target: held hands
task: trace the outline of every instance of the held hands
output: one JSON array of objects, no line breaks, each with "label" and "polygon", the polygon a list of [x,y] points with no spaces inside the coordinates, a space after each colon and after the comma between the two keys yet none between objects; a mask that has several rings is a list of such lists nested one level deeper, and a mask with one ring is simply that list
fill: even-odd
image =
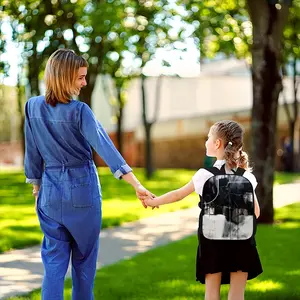
[{"label": "held hands", "polygon": [[146,197],[144,200],[145,205],[148,206],[152,207],[153,210],[156,206],[158,208],[160,207],[155,204],[156,200],[156,199],[150,197]]},{"label": "held hands", "polygon": [[159,208],[159,206],[148,205],[145,201],[149,199],[153,200],[156,196],[149,191],[141,185],[139,185],[136,189],[136,194],[139,199],[144,207],[145,208],[147,208],[147,206],[152,206],[152,209],[157,208]]}]

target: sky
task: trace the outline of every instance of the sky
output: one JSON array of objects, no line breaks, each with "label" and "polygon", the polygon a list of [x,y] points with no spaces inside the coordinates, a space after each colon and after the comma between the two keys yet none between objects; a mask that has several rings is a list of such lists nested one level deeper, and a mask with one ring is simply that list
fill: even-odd
[{"label": "sky", "polygon": [[16,85],[17,79],[17,68],[18,58],[20,54],[20,51],[12,41],[11,34],[11,29],[8,23],[3,23],[2,25],[2,29],[6,34],[5,39],[6,37],[7,45],[7,51],[2,54],[1,53],[0,59],[3,60],[8,61],[10,68],[9,77],[5,78],[4,77],[3,83],[6,85]]}]

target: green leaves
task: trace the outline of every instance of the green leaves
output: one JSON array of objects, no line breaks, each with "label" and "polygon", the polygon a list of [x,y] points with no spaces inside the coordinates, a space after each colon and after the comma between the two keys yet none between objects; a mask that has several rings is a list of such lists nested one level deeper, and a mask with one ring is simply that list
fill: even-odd
[{"label": "green leaves", "polygon": [[[73,49],[79,54],[83,55],[89,62],[89,72],[90,78],[95,78],[100,72],[111,73],[113,77],[127,76],[133,74],[139,74],[142,68],[153,56],[157,47],[164,47],[172,42],[167,32],[171,27],[167,20],[173,16],[174,12],[173,7],[169,6],[167,1],[149,0],[105,0],[101,1],[83,0],[55,0],[51,1],[33,0],[6,1],[5,11],[10,20],[13,31],[13,39],[24,48],[22,64],[28,65],[29,73],[33,67],[29,64],[34,63],[40,67],[44,65],[47,58],[59,47],[65,47]],[[125,69],[124,62],[130,55],[134,63],[134,68]],[[89,85],[93,88],[95,81],[90,79]],[[28,77],[37,77],[36,72]]]},{"label": "green leaves", "polygon": [[201,56],[204,57],[212,58],[219,52],[223,53],[227,56],[235,56],[238,58],[244,58],[250,61],[250,55],[249,46],[252,42],[252,29],[244,1],[238,1],[228,0],[224,1],[216,0],[211,0],[195,1],[181,1],[181,2],[189,13],[184,19],[188,24],[192,24],[196,27],[193,36],[197,38],[196,43],[199,48]]},{"label": "green leaves", "polygon": [[288,24],[287,25],[283,33],[284,37],[283,53],[284,61],[287,62],[290,60],[295,59],[299,59],[300,57],[300,5],[300,1],[298,0],[294,0],[289,12]]}]

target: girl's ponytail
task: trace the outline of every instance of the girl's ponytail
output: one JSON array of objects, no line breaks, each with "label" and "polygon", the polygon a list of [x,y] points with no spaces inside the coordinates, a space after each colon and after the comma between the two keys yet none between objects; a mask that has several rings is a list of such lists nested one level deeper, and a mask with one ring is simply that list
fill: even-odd
[{"label": "girl's ponytail", "polygon": [[229,168],[232,169],[239,167],[249,171],[251,172],[251,168],[249,168],[249,164],[248,155],[245,151],[239,150],[235,150],[234,147],[230,147],[230,145],[229,145],[224,149],[225,151],[225,157],[224,157]]},{"label": "girl's ponytail", "polygon": [[244,151],[240,150],[239,152],[238,161],[237,163],[238,167],[245,169],[251,172],[251,168],[249,168],[249,163],[248,154]]},{"label": "girl's ponytail", "polygon": [[242,150],[243,144],[243,137],[244,131],[240,125],[237,122],[229,120],[225,120],[215,123],[212,127],[213,133],[216,138],[220,138],[224,144],[224,158],[227,164],[230,169],[234,169],[238,167],[251,171],[251,168],[249,168],[249,164],[248,157],[247,153]]},{"label": "girl's ponytail", "polygon": [[236,158],[236,151],[232,145],[233,144],[229,142],[225,148],[224,149],[224,157],[228,166],[230,169],[234,169],[238,167],[238,162]]}]

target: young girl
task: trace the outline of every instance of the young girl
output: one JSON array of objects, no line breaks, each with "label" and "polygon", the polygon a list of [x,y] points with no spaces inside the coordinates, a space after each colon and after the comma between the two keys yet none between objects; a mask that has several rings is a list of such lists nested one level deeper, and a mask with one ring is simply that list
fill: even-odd
[{"label": "young girl", "polygon": [[[228,300],[240,300],[244,299],[244,292],[247,280],[254,278],[262,272],[262,268],[258,254],[254,237],[246,240],[211,240],[204,237],[200,230],[198,231],[199,243],[197,254],[196,273],[196,280],[205,283],[206,288],[205,295],[206,300],[220,300],[220,285],[230,283],[230,288],[228,296]],[[249,180],[253,187],[253,193],[257,184],[255,177],[248,169],[248,155],[242,150],[243,142],[243,131],[239,124],[233,121],[221,121],[216,123],[211,127],[206,144],[206,155],[212,157],[218,158],[213,167],[220,169],[224,164],[226,174],[232,174],[237,167],[246,169],[243,175]],[[214,175],[206,169],[199,169],[190,182],[181,188],[170,192],[154,199],[146,198],[145,203],[150,206],[157,206],[181,200],[190,194],[195,191],[201,198],[205,182]],[[254,207],[256,219],[260,213],[259,205],[254,192]]]},{"label": "young girl", "polygon": [[45,73],[46,95],[31,98],[27,102],[25,108],[25,143],[26,147],[25,156],[25,168],[26,182],[33,184],[33,194],[36,199],[36,206],[41,228],[44,234],[41,253],[45,271],[42,287],[42,300],[63,300],[64,280],[71,256],[72,266],[72,280],[73,284],[72,299],[77,300],[93,300],[93,288],[99,244],[99,236],[101,225],[102,211],[101,204],[102,200],[101,189],[96,168],[92,159],[92,148],[103,158],[117,179],[123,179],[134,187],[137,195],[145,206],[141,197],[147,195],[152,196],[139,182],[126,162],[117,150],[89,107],[85,103],[72,100],[72,95],[79,95],[81,89],[86,85],[87,63],[84,58],[76,55],[73,50],[59,49],[52,54],[47,63]]}]

